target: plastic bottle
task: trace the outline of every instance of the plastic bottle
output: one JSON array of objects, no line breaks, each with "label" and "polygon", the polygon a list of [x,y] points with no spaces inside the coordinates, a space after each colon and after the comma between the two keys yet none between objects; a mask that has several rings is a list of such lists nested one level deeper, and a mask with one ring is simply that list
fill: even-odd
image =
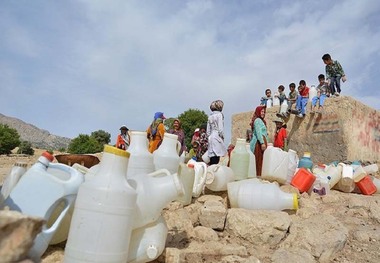
[{"label": "plastic bottle", "polygon": [[287,112],[288,107],[288,103],[286,99],[284,99],[284,100],[280,107],[280,114],[286,114]]},{"label": "plastic bottle", "polygon": [[172,174],[177,173],[179,165],[180,160],[179,151],[180,144],[178,140],[178,136],[174,134],[165,133],[162,143],[158,149],[153,152],[153,159],[155,170],[163,169],[167,169]]},{"label": "plastic bottle", "polygon": [[327,177],[321,174],[321,173],[317,175],[316,174],[316,179],[313,184],[308,191],[308,192],[310,195],[312,191],[313,192],[322,196],[330,193],[330,188],[329,183],[330,177],[327,176]]},{"label": "plastic bottle", "polygon": [[279,93],[277,92],[274,93],[273,102],[273,106],[280,106],[280,101],[278,97]]},{"label": "plastic bottle", "polygon": [[160,255],[161,255],[165,247],[166,240],[168,232],[168,228],[164,219],[161,215],[155,222],[151,223],[140,228],[134,229],[131,236],[131,242],[129,248],[128,258],[127,263],[141,263],[150,262],[156,259]]},{"label": "plastic bottle", "polygon": [[309,92],[309,101],[311,102],[313,98],[313,97],[317,96],[317,90],[315,86],[316,85],[311,85]]},{"label": "plastic bottle", "polygon": [[272,107],[272,101],[273,103],[272,99],[267,99],[266,103],[266,107],[267,109]]},{"label": "plastic bottle", "polygon": [[291,185],[295,187],[302,193],[302,192],[306,192],[311,188],[313,184],[316,179],[316,176],[313,174],[307,169],[303,167],[300,167],[294,176],[291,182]]},{"label": "plastic bottle", "polygon": [[303,157],[299,160],[298,168],[299,168],[303,167],[307,169],[312,170],[313,166],[313,163],[311,159],[311,155],[310,152],[304,152],[304,153]]},{"label": "plastic bottle", "polygon": [[129,185],[125,176],[127,172],[128,164],[129,152],[105,144],[102,158],[99,169],[93,179],[85,182],[80,187],[76,201],[68,238],[66,245],[64,257],[64,261],[69,263],[78,262],[126,262],[128,258],[128,251],[133,224],[134,216],[136,212],[136,201],[137,195],[135,190]]},{"label": "plastic bottle", "polygon": [[371,179],[377,189],[378,190],[374,193],[379,194],[380,194],[380,179],[377,178],[373,176],[370,176]]},{"label": "plastic bottle", "polygon": [[127,173],[127,176],[132,176],[136,174],[147,174],[155,171],[155,167],[153,161],[153,154],[148,151],[148,146],[147,133],[139,131],[131,131],[131,142],[128,151],[130,155]]},{"label": "plastic bottle", "polygon": [[3,182],[0,193],[0,204],[7,198],[12,190],[16,185],[22,176],[27,170],[27,163],[23,162],[16,162],[12,167],[9,173]]},{"label": "plastic bottle", "polygon": [[230,200],[231,207],[235,207],[254,210],[257,209],[269,210],[273,210],[298,209],[298,203],[297,194],[293,193],[286,193],[281,190],[276,184],[271,183],[267,184],[259,183],[246,183],[236,184],[233,182],[228,184],[228,196]]},{"label": "plastic bottle", "polygon": [[342,166],[342,173],[341,184],[344,186],[348,186],[353,185],[354,182],[353,177],[354,171],[353,173],[353,168],[349,165],[347,165],[343,163],[339,163],[338,165]]},{"label": "plastic bottle", "polygon": [[48,221],[51,216],[54,209],[58,206],[60,202],[64,202],[65,206],[61,213],[53,223],[48,228],[46,224],[41,232],[35,238],[33,246],[28,252],[28,256],[35,261],[39,261],[41,257],[46,250],[53,236],[56,232],[74,200],[80,186],[84,179],[82,174],[69,166],[63,165],[67,170],[69,175],[67,180],[63,180],[47,172],[47,169],[50,163],[54,158],[50,153],[44,152],[38,159],[38,161],[28,169],[10,193],[9,197],[5,200],[4,205],[9,207],[12,210],[18,211],[26,215],[38,217]]},{"label": "plastic bottle", "polygon": [[281,184],[285,184],[287,180],[288,171],[289,165],[289,160],[288,153],[277,147],[273,147],[273,144],[269,143],[267,148],[264,152],[263,158],[263,162],[261,178],[270,181],[276,181]]},{"label": "plastic bottle", "polygon": [[214,165],[210,165],[207,169],[207,172],[206,187],[211,190],[214,191],[226,191],[227,189],[227,184],[234,181],[234,174],[233,170],[229,167],[217,164],[212,164]]},{"label": "plastic bottle", "polygon": [[246,146],[247,152],[248,152],[250,157],[249,160],[248,177],[248,178],[252,178],[257,177],[256,170],[256,162],[254,153],[251,151],[250,147],[250,143],[247,143],[246,141]]},{"label": "plastic bottle", "polygon": [[330,188],[331,189],[339,182],[342,176],[342,166],[336,166],[332,165],[328,167],[326,171],[326,175],[330,176],[330,178],[331,178],[329,182]]},{"label": "plastic bottle", "polygon": [[188,161],[188,165],[193,165],[195,173],[193,188],[192,192],[192,196],[195,197],[199,197],[203,190],[206,182],[207,170],[207,165],[203,162],[196,162],[196,161],[191,159],[191,160]]},{"label": "plastic bottle", "polygon": [[249,164],[250,156],[245,145],[245,139],[239,138],[238,137],[235,147],[231,152],[230,167],[234,172],[235,180],[243,180],[248,178]]},{"label": "plastic bottle", "polygon": [[178,177],[183,186],[184,190],[184,195],[180,195],[177,200],[178,201],[182,203],[183,205],[187,205],[191,203],[192,199],[193,188],[195,176],[194,164],[188,164],[180,163],[178,174]]},{"label": "plastic bottle", "polygon": [[379,168],[377,164],[375,163],[376,164],[371,164],[363,167],[363,168],[367,174],[372,174],[372,175],[379,171]]},{"label": "plastic bottle", "polygon": [[353,178],[353,179],[355,183],[358,182],[364,178],[367,174],[363,167],[360,165],[359,165],[354,169]]},{"label": "plastic bottle", "polygon": [[299,156],[298,158],[297,152],[291,149],[289,149],[288,152],[289,163],[288,166],[287,175],[286,184],[290,184],[291,180],[293,179],[295,173],[298,166],[299,160]]},{"label": "plastic bottle", "polygon": [[137,207],[134,212],[134,220],[133,229],[141,227],[157,220],[165,206],[166,206],[171,202],[178,199],[178,197],[184,194],[184,188],[178,177],[177,173],[172,174],[166,169],[161,169],[147,175],[136,175],[127,179],[129,184],[137,191]]}]

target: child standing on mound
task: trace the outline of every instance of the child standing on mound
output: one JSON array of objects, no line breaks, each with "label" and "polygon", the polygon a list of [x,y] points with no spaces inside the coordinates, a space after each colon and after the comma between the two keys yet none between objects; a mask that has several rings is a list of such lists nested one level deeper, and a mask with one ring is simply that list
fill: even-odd
[{"label": "child standing on mound", "polygon": [[[328,88],[327,84],[325,80],[325,76],[322,74],[321,74],[318,76],[319,84],[316,89],[317,89],[317,96],[313,97],[312,100],[312,106],[311,113],[317,112],[318,113],[322,113],[323,109],[324,102],[326,98],[326,95]],[[316,105],[318,100],[319,102],[318,112],[317,110],[316,112]]]},{"label": "child standing on mound", "polygon": [[309,98],[309,89],[306,85],[306,84],[305,80],[301,80],[299,83],[299,94],[296,101],[296,109],[297,109],[299,113],[297,116],[301,118],[303,118],[306,114],[306,108]]},{"label": "child standing on mound", "polygon": [[326,77],[330,87],[331,95],[338,96],[339,96],[341,92],[340,83],[341,78],[344,83],[346,81],[346,77],[343,69],[340,63],[336,60],[332,60],[331,56],[328,54],[324,54],[322,58],[323,61],[326,66],[325,67],[326,73]]}]

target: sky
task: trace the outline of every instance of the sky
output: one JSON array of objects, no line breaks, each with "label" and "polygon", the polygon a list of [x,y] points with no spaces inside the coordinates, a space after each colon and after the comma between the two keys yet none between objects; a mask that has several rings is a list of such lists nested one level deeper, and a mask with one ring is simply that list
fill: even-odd
[{"label": "sky", "polygon": [[[279,85],[285,85],[285,94],[289,94],[289,83],[304,79],[309,87],[318,84],[317,76],[326,72],[321,56],[328,53],[342,64],[348,80],[342,86],[342,95],[350,96],[380,111],[380,86],[377,78],[380,74],[380,1],[366,0],[318,0],[259,0],[233,1],[191,0],[187,1],[167,0],[115,0],[103,1],[93,0],[57,1],[35,0],[1,0],[0,5],[0,113],[34,125],[55,135],[72,138],[95,131],[103,130],[111,134],[111,144],[115,143],[120,126],[125,124],[132,130],[145,131],[153,119],[154,113],[160,110],[168,118],[177,116],[190,109],[198,109],[210,115],[209,105],[213,101],[219,99],[224,101],[225,143],[229,144],[231,137],[231,118],[233,114],[255,110],[268,87],[275,91]],[[241,130],[244,137],[246,127]]]}]

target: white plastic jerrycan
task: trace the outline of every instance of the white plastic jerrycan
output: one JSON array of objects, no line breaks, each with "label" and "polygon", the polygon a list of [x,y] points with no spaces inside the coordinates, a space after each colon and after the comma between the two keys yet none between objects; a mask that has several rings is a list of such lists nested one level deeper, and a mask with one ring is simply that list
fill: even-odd
[{"label": "white plastic jerrycan", "polygon": [[262,173],[261,178],[270,181],[276,181],[281,184],[285,184],[287,180],[288,175],[289,163],[289,158],[288,153],[277,147],[273,147],[273,144],[268,144],[268,148],[264,151]]},{"label": "white plastic jerrycan", "polygon": [[191,203],[192,199],[193,188],[194,184],[195,176],[194,164],[190,163],[189,164],[181,163],[180,164],[178,174],[179,179],[183,186],[184,190],[184,195],[179,196],[177,200],[178,201],[182,203],[183,205],[187,205]]},{"label": "white plastic jerrycan", "polygon": [[78,262],[126,262],[128,258],[128,251],[133,224],[134,216],[136,209],[136,203],[137,193],[128,183],[125,175],[127,171],[128,165],[129,152],[117,148],[109,145],[105,145],[102,158],[95,176],[90,180],[86,181],[80,186],[77,198],[75,202],[75,206],[65,250],[64,261],[69,263]]},{"label": "white plastic jerrycan", "polygon": [[342,166],[336,166],[330,165],[325,172],[326,174],[326,176],[330,176],[330,178],[331,178],[329,182],[330,188],[331,189],[339,182],[342,177]]},{"label": "white plastic jerrycan", "polygon": [[214,165],[210,165],[207,169],[207,173],[206,186],[209,189],[213,191],[226,191],[227,189],[227,183],[235,181],[234,172],[230,167],[222,165],[216,164],[212,164]]},{"label": "white plastic jerrycan", "polygon": [[296,170],[298,166],[299,160],[299,156],[298,158],[297,152],[291,149],[289,149],[288,154],[289,161],[288,166],[287,177],[286,184],[290,184],[296,172]]},{"label": "white plastic jerrycan", "polygon": [[23,174],[27,171],[27,163],[23,162],[16,162],[12,167],[9,173],[3,182],[0,193],[0,205],[9,195],[12,190],[16,185],[20,179]]},{"label": "white plastic jerrycan", "polygon": [[287,112],[288,107],[288,103],[286,99],[284,99],[284,100],[280,107],[280,114],[286,114]]},{"label": "white plastic jerrycan", "polygon": [[168,228],[164,219],[161,215],[155,222],[149,224],[139,228],[132,230],[131,241],[129,248],[128,258],[127,263],[139,263],[150,262],[156,259],[160,255],[161,255],[165,247],[166,240],[168,232]]},{"label": "white plastic jerrycan", "polygon": [[[298,209],[298,201],[296,193],[287,193],[282,191],[279,186],[273,183],[266,184],[264,183],[253,183],[235,184],[233,182],[228,184],[228,195],[230,199],[231,206],[235,205],[240,208],[248,209],[253,210],[273,210]],[[231,199],[236,201],[231,201]]]},{"label": "white plastic jerrycan", "polygon": [[133,229],[138,228],[150,223],[156,221],[161,214],[163,208],[171,202],[175,200],[180,196],[184,194],[184,188],[178,177],[177,173],[172,174],[166,169],[161,169],[147,175],[137,175],[127,178],[129,183],[136,191],[138,195],[137,198],[137,207],[134,213],[134,222]]},{"label": "white plastic jerrycan", "polygon": [[246,145],[245,139],[239,138],[238,137],[235,148],[232,150],[230,160],[230,167],[234,172],[235,180],[243,180],[248,178],[249,167],[250,161],[250,156],[247,150]]},{"label": "white plastic jerrycan", "polygon": [[167,169],[172,174],[177,173],[179,165],[180,159],[179,153],[181,146],[180,142],[178,140],[178,136],[174,134],[165,133],[162,143],[157,150],[153,151],[153,159],[155,170],[163,169]]},{"label": "white plastic jerrycan", "polygon": [[71,167],[63,164],[59,169],[63,169],[67,174],[67,179],[62,179],[47,172],[47,169],[50,163],[54,158],[50,153],[44,152],[39,158],[37,162],[23,175],[4,203],[4,205],[9,206],[10,210],[15,210],[27,215],[43,218],[48,221],[56,207],[63,201],[64,206],[61,213],[54,222],[51,222],[50,228],[45,224],[41,233],[35,238],[33,247],[29,251],[29,256],[37,262],[46,250],[53,236],[59,227],[70,207],[74,201],[79,187],[84,180],[83,175]]},{"label": "white plastic jerrycan", "polygon": [[342,166],[342,173],[341,184],[345,186],[349,186],[353,184],[354,183],[354,179],[353,174],[354,176],[354,171],[351,165],[347,165],[343,163],[339,163],[338,165]]},{"label": "white plastic jerrycan", "polygon": [[309,101],[311,102],[313,98],[313,97],[317,96],[317,90],[315,86],[316,85],[311,85],[309,92]]},{"label": "white plastic jerrycan", "polygon": [[248,178],[252,178],[257,177],[256,170],[256,161],[254,153],[251,151],[250,147],[250,143],[246,142],[246,146],[247,152],[248,152],[250,157],[249,160],[248,177]]},{"label": "white plastic jerrycan", "polygon": [[127,173],[127,176],[132,176],[136,174],[146,174],[154,172],[155,168],[153,161],[153,154],[148,151],[148,146],[147,133],[140,131],[131,131],[131,142],[128,151],[131,155],[130,156]]},{"label": "white plastic jerrycan", "polygon": [[191,160],[188,161],[188,165],[191,164],[195,165],[194,166],[195,175],[193,188],[192,195],[194,197],[199,197],[201,194],[204,188],[206,182],[207,170],[207,164],[203,162],[196,162],[196,161],[191,159]]}]

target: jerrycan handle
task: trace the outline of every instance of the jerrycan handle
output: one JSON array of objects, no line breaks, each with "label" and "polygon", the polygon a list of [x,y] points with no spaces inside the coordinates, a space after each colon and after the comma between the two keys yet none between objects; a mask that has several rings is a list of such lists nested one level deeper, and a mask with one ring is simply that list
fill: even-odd
[{"label": "jerrycan handle", "polygon": [[[207,167],[206,163],[202,162],[197,162],[194,164],[195,172],[195,179],[193,187],[193,197],[198,197],[201,193],[206,182],[207,176]],[[200,171],[196,171],[200,168],[197,167],[201,167],[202,171],[203,169],[202,174]]]},{"label": "jerrycan handle", "polygon": [[215,173],[219,170],[220,166],[218,165],[214,165],[216,166],[210,166],[207,168],[206,179],[205,184],[208,185],[212,183],[215,179]]},{"label": "jerrycan handle", "polygon": [[[84,179],[84,178],[83,174],[74,168],[65,164],[59,163],[49,163],[49,168],[56,169],[66,172],[70,177],[66,180],[63,179],[56,176],[54,178],[59,181],[66,187],[67,187],[68,193],[65,194],[76,194],[78,190],[78,187],[83,183]],[[74,188],[75,190],[72,189]]]},{"label": "jerrycan handle", "polygon": [[161,169],[157,170],[153,172],[148,174],[149,176],[156,177],[168,176],[171,175],[169,171],[166,169]]}]

